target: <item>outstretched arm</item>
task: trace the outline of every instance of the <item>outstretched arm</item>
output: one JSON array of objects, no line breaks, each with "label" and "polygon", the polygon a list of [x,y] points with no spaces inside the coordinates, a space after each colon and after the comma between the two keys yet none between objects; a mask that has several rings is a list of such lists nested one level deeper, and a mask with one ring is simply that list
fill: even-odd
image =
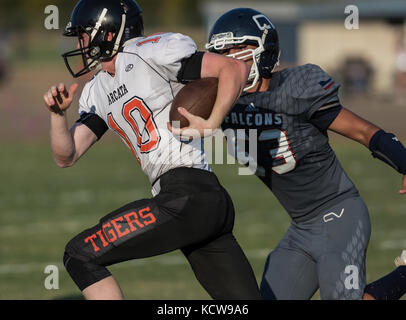
[{"label": "outstretched arm", "polygon": [[342,108],[340,112],[333,122],[330,124],[329,129],[358,142],[364,145],[371,151],[373,156],[385,162],[403,175],[401,189],[399,190],[399,194],[406,194],[406,149],[398,139],[392,133],[387,133],[378,127],[368,121],[363,119],[345,108]]},{"label": "outstretched arm", "polygon": [[368,121],[363,119],[349,110],[343,107],[340,112],[332,123],[330,124],[329,129],[335,132],[362,144],[369,149],[369,143],[372,137],[380,128],[376,126]]},{"label": "outstretched arm", "polygon": [[51,113],[50,120],[50,136],[51,148],[54,159],[58,166],[62,168],[72,166],[97,140],[97,136],[86,126],[76,122],[71,129],[68,129],[68,123],[66,115],[66,111],[70,106],[74,95],[78,87],[78,84],[73,84],[68,91],[63,83],[61,83],[58,87],[54,86],[44,95],[45,104]]}]

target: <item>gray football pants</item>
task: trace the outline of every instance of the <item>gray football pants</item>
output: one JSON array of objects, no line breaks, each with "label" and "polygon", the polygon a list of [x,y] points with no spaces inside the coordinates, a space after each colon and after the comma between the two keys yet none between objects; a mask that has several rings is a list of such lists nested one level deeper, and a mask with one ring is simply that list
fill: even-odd
[{"label": "gray football pants", "polygon": [[368,209],[360,197],[354,197],[343,201],[309,221],[298,223],[293,222],[282,239],[274,250],[268,255],[261,284],[261,293],[265,299],[300,300],[310,299],[319,288],[321,299],[361,299],[366,285],[366,273],[365,264],[366,252],[371,233]]}]

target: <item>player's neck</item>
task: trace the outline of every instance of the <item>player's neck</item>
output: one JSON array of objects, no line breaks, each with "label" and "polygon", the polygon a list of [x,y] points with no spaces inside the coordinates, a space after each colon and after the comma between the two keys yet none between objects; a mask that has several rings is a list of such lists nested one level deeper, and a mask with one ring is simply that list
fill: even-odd
[{"label": "player's neck", "polygon": [[257,92],[263,92],[267,91],[271,80],[271,78],[260,78],[260,79],[254,87],[246,91],[246,92],[250,93]]},{"label": "player's neck", "polygon": [[102,62],[101,65],[103,70],[107,72],[112,76],[114,77],[116,72],[115,63],[116,63],[117,55],[115,55],[111,60]]}]

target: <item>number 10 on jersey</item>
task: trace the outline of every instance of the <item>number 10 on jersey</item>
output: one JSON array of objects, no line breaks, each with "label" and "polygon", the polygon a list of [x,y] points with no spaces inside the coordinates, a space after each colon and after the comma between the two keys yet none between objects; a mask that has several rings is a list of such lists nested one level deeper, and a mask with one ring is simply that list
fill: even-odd
[{"label": "number 10 on jersey", "polygon": [[[131,135],[131,132],[127,132],[119,125],[119,121],[113,117],[112,113],[108,113],[108,122],[110,127],[117,133],[118,133],[130,149],[139,162],[141,157],[137,154],[137,150],[134,146],[136,145],[140,153],[147,153],[153,151],[158,147],[160,140],[159,132],[151,111],[141,98],[134,97],[123,105],[121,115],[127,124],[131,127],[133,135]],[[147,134],[147,139],[143,141],[144,130]],[[134,113],[139,113],[138,121],[137,121]],[[136,140],[130,138],[135,135]]]}]

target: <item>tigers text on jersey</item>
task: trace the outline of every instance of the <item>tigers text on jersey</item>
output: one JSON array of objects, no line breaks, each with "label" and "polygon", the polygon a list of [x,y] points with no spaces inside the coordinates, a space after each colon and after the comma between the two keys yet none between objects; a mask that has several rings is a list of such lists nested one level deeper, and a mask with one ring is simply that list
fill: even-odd
[{"label": "tigers text on jersey", "polygon": [[108,72],[100,71],[85,85],[79,103],[79,113],[95,114],[105,121],[109,128],[119,135],[129,148],[152,183],[160,176],[171,169],[178,167],[189,167],[210,170],[203,151],[201,141],[195,140],[189,143],[180,142],[167,128],[170,108],[175,95],[184,86],[177,81],[177,74],[181,67],[181,60],[190,57],[197,50],[196,45],[192,39],[181,34],[163,33],[153,35],[146,38],[136,38],[130,41],[117,56],[115,67],[115,77],[111,76]]},{"label": "tigers text on jersey", "polygon": [[[286,69],[273,74],[268,90],[264,92],[250,93],[242,95],[224,120],[222,127],[227,136],[227,130],[248,129],[257,129],[257,152],[256,159],[258,167],[256,174],[272,191],[291,216],[296,221],[306,220],[316,215],[324,209],[330,207],[346,198],[356,196],[358,192],[343,170],[339,162],[329,144],[326,129],[330,123],[320,129],[312,122],[312,118],[315,113],[327,113],[340,107],[340,103],[337,94],[339,85],[318,66],[308,64],[303,66]],[[249,151],[248,140],[249,133],[246,131],[246,140],[245,150],[238,150],[243,144],[237,142],[237,154]]]}]

